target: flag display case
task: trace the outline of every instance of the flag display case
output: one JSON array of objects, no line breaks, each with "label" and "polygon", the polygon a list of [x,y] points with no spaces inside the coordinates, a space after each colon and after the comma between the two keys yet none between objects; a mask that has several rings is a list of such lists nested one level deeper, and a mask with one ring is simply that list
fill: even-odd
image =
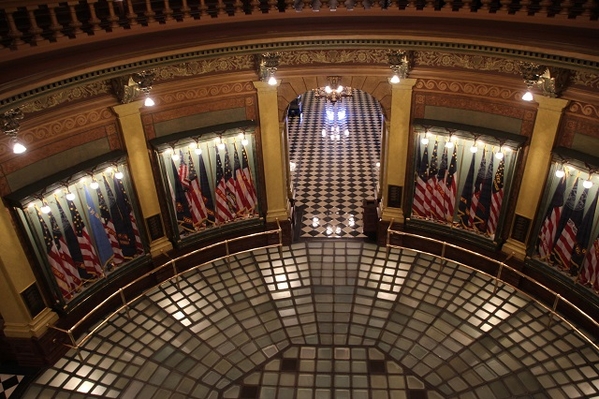
[{"label": "flag display case", "polygon": [[474,127],[430,121],[422,121],[415,125],[414,176],[409,223],[417,225],[424,229],[455,234],[476,242],[496,245],[500,243],[505,210],[520,146],[525,138],[507,133]]},{"label": "flag display case", "polygon": [[599,177],[595,174],[599,167],[599,159],[569,149],[557,148],[554,152],[552,163],[547,179],[544,200],[537,217],[535,240],[528,253],[532,260],[548,265],[554,270],[599,294],[599,212],[597,208],[599,193]]},{"label": "flag display case", "polygon": [[153,141],[161,169],[166,201],[170,214],[177,241],[184,242],[205,234],[239,225],[239,223],[254,223],[260,221],[260,210],[258,197],[255,161],[255,140],[253,128],[247,126],[235,127],[229,126],[220,130],[204,129],[193,132],[192,136],[179,135],[163,139],[159,142]]},{"label": "flag display case", "polygon": [[138,212],[125,158],[121,156],[107,161],[96,159],[49,178],[42,182],[14,193],[8,199],[13,205],[22,222],[35,254],[41,266],[41,271],[56,305],[64,307],[80,300],[124,270],[137,259],[142,260],[147,253],[142,226],[139,222]]}]

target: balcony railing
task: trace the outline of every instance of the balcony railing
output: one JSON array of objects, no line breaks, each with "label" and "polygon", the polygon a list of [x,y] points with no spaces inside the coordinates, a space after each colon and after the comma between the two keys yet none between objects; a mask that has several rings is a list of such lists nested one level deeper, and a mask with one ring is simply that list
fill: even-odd
[{"label": "balcony railing", "polygon": [[[282,230],[277,219],[278,228],[223,241],[197,249],[186,254],[170,260],[115,291],[69,328],[65,329],[52,325],[47,327],[60,331],[66,335],[68,342],[62,344],[76,350],[83,361],[79,348],[110,320],[124,310],[129,317],[129,307],[154,287],[139,292],[148,285],[148,281],[159,282],[153,286],[162,284],[168,281],[174,281],[179,287],[179,279],[182,274],[191,272],[202,268],[219,260],[224,260],[228,263],[231,256],[254,251],[259,249],[278,248],[282,259],[282,247],[283,243]],[[188,263],[201,254],[224,251],[224,255],[182,270],[176,266],[186,259]],[[235,247],[242,245],[244,241],[256,239],[261,237],[266,241],[265,245],[259,246],[254,246],[235,251]],[[86,325],[101,319],[89,332],[84,329]],[[115,304],[120,302],[120,306],[106,317],[104,317]],[[165,279],[163,275],[171,275]],[[270,243],[276,239],[276,242]]]},{"label": "balcony railing", "polygon": [[[0,45],[6,49],[16,50],[74,39],[95,36],[115,37],[114,33],[131,34],[144,27],[170,27],[174,25],[209,24],[247,20],[249,16],[258,19],[277,18],[297,18],[299,14],[341,16],[343,12],[350,11],[354,14],[400,16],[450,16],[454,18],[474,18],[578,27],[598,27],[599,3],[595,0],[118,0],[86,0],[61,2],[18,1],[3,1],[0,10]],[[338,11],[333,15],[324,11]]]},{"label": "balcony railing", "polygon": [[[599,329],[599,322],[563,296],[527,275],[505,263],[509,258],[504,261],[500,261],[470,250],[466,249],[454,244],[423,236],[392,229],[393,220],[388,227],[386,240],[387,256],[392,248],[401,249],[406,249],[438,258],[443,262],[450,261],[462,267],[486,276],[494,282],[496,292],[500,284],[507,285],[541,306],[548,312],[547,329],[551,326],[553,318],[558,318],[568,325],[599,352],[599,345],[596,341],[596,337],[590,335],[577,326],[570,320],[562,315],[567,308],[568,315],[575,315],[571,318],[581,320],[588,326],[589,331],[596,333]],[[536,289],[539,298],[533,296],[520,288],[509,280],[514,280],[514,275],[516,281],[524,280]],[[431,252],[415,248],[418,245],[398,245],[392,243],[394,236],[401,239],[416,240],[419,244],[427,247]],[[468,256],[470,265],[462,263],[447,255],[449,249],[463,256]],[[472,267],[483,263],[490,264],[494,272],[482,270],[482,267]],[[539,299],[544,298],[551,306]]]}]

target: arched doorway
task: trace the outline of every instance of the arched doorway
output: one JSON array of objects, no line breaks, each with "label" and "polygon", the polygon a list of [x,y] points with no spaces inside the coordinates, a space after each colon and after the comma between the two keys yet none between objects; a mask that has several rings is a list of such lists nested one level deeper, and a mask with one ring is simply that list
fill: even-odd
[{"label": "arched doorway", "polygon": [[356,89],[351,89],[351,96],[343,97],[334,102],[325,96],[319,96],[315,90],[304,93],[301,97],[301,112],[290,112],[288,119],[289,158],[292,166],[291,178],[294,189],[296,212],[296,238],[343,238],[366,237],[363,224],[363,201],[375,199],[378,182],[381,134],[383,126],[383,118],[381,108],[377,100],[366,92]]}]

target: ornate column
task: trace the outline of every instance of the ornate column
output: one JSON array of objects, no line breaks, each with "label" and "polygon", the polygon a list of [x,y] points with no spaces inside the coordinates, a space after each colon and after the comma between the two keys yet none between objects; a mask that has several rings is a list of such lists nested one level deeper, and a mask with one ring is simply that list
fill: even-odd
[{"label": "ornate column", "polygon": [[411,106],[413,87],[416,83],[416,79],[405,78],[398,83],[392,85],[392,93],[389,132],[386,143],[385,157],[381,166],[383,170],[382,185],[382,218],[385,222],[394,219],[394,223],[404,223],[404,216],[402,207],[405,189],[406,167],[409,141]]},{"label": "ornate column", "polygon": [[545,184],[545,176],[551,161],[551,153],[563,110],[568,105],[568,100],[535,95],[534,99],[538,104],[538,108],[526,162],[523,173],[522,180],[518,194],[515,211],[515,216],[512,222],[512,230],[508,239],[503,245],[502,251],[523,260],[526,255],[526,245]]},{"label": "ornate column", "polygon": [[146,231],[150,233],[150,237],[157,237],[150,242],[150,251],[153,258],[160,255],[162,251],[168,251],[172,249],[172,243],[168,240],[164,231],[164,224],[161,213],[149,155],[141,118],[140,109],[143,105],[143,101],[136,101],[112,107],[118,117],[127,153],[131,174],[143,217],[146,223]]},{"label": "ornate column", "polygon": [[[39,338],[46,332],[48,324],[54,324],[58,319],[58,315],[44,305],[33,316],[22,294],[26,290],[32,294],[40,294],[35,285],[36,280],[26,255],[20,242],[10,214],[4,203],[0,200],[0,238],[3,248],[0,252],[0,313],[5,321],[4,332],[7,337],[14,338]],[[33,295],[41,301],[41,296]]]},{"label": "ornate column", "polygon": [[286,177],[287,165],[285,165],[285,142],[281,128],[279,124],[277,94],[278,85],[270,85],[266,82],[261,81],[252,82],[257,90],[261,139],[265,180],[267,205],[266,222],[273,222],[277,219],[280,221],[286,221],[289,217],[289,208],[287,190]]}]

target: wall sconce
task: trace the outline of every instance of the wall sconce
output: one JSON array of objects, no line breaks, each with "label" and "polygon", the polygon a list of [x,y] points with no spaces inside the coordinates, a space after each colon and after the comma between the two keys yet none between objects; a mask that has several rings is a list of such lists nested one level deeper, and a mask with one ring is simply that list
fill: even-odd
[{"label": "wall sconce", "polygon": [[270,85],[277,85],[277,81],[275,77],[275,74],[279,65],[280,57],[280,53],[265,53],[258,56],[258,71],[259,77],[261,81],[266,81]]},{"label": "wall sconce", "polygon": [[527,87],[527,90],[522,97],[522,100],[529,102],[534,99],[532,92],[532,90],[534,87],[539,85],[539,81],[542,75],[547,68],[541,65],[529,62],[520,62],[518,65],[522,76]]},{"label": "wall sconce", "polygon": [[149,107],[155,105],[154,100],[150,96],[150,92],[152,88],[155,76],[154,72],[150,71],[142,71],[132,75],[132,80],[137,84],[139,89],[145,96],[144,105]]},{"label": "wall sconce", "polygon": [[20,128],[20,123],[18,122],[24,118],[23,110],[19,109],[11,109],[3,114],[0,118],[1,129],[9,138],[12,149],[14,154],[20,154],[25,152],[27,148],[19,141],[17,136]]},{"label": "wall sconce", "polygon": [[390,83],[395,84],[399,83],[403,79],[407,78],[411,68],[412,64],[413,53],[410,51],[395,50],[391,50],[388,54],[388,61],[390,65],[390,68],[393,72],[393,76],[389,80]]}]

